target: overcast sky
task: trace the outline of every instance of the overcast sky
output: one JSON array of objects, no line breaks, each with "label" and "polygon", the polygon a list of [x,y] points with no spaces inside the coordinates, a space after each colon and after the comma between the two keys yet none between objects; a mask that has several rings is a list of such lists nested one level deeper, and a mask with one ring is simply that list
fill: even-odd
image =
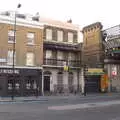
[{"label": "overcast sky", "polygon": [[42,16],[59,20],[66,21],[70,18],[73,20],[73,23],[78,24],[82,27],[81,28],[92,23],[99,21],[103,24],[104,28],[105,29],[112,26],[120,24],[120,0],[1,0],[0,7],[0,11],[13,10],[15,10],[18,3],[21,3],[22,5],[22,6],[19,10],[20,12],[25,13],[36,14],[38,11],[41,16]]}]

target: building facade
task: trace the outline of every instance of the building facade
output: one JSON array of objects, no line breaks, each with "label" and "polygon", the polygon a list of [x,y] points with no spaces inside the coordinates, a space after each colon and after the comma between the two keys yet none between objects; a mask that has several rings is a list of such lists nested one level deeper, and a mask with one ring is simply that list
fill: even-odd
[{"label": "building facade", "polygon": [[99,67],[99,64],[102,64],[104,59],[103,57],[103,53],[102,40],[102,24],[99,22],[95,23],[94,23],[83,28],[83,43],[84,49],[83,47],[84,58],[83,56],[84,60],[84,63],[91,68],[94,68]]},{"label": "building facade", "polygon": [[100,92],[101,86],[101,74],[103,74],[103,67],[104,55],[104,51],[102,41],[102,24],[99,22],[95,22],[97,23],[94,23],[84,27],[82,31],[83,33],[83,60],[82,60],[84,65],[87,67],[87,71],[85,73],[85,84],[87,92]]},{"label": "building facade", "polygon": [[77,92],[78,89],[80,92],[81,80],[80,76],[81,64],[81,52],[82,44],[79,43],[78,40],[79,27],[71,23],[65,22],[55,21],[57,20],[44,19],[40,18],[40,22],[44,22],[44,26],[43,39],[44,40],[43,45],[43,82],[44,80],[43,85],[44,93],[70,93]]},{"label": "building facade", "polygon": [[[16,14],[16,32],[15,29],[15,16],[14,12],[3,12],[5,13],[1,13],[0,18],[0,67],[0,95],[3,96],[14,95],[12,94],[19,96],[31,95],[35,95],[38,93],[37,91],[38,89],[40,95],[42,89],[42,74],[43,54],[43,26],[40,22],[34,21],[33,17],[29,15],[25,15],[17,13]],[[15,45],[15,49],[14,62],[15,66],[14,75],[13,72],[13,45]],[[14,35],[14,31],[15,33],[15,38]],[[14,37],[15,39],[15,44],[14,41]]]},{"label": "building facade", "polygon": [[115,25],[117,26],[114,26],[105,30],[103,30],[103,43],[105,50],[104,48],[105,52],[105,57],[104,64],[105,72],[108,74],[109,78],[109,91],[113,91],[116,92],[114,91],[120,92],[120,25]]}]

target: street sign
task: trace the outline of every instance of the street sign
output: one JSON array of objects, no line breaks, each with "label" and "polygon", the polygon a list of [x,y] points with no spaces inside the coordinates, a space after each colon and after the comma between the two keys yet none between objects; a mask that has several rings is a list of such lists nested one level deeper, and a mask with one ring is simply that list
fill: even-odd
[{"label": "street sign", "polygon": [[102,68],[89,68],[88,70],[88,74],[93,75],[99,75],[104,73]]},{"label": "street sign", "polygon": [[117,70],[116,66],[113,66],[112,69],[112,76],[116,76],[117,74]]},{"label": "street sign", "polygon": [[112,76],[116,76],[117,74],[117,72],[116,71],[112,71]]},{"label": "street sign", "polygon": [[68,66],[64,66],[64,71],[68,71],[69,67]]}]

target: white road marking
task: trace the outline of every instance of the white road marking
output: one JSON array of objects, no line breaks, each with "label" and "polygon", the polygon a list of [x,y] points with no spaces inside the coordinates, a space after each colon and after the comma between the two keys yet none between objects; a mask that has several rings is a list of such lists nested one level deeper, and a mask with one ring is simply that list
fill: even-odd
[{"label": "white road marking", "polygon": [[113,100],[115,101],[100,102],[92,103],[76,104],[74,105],[70,105],[56,106],[50,106],[49,105],[48,110],[68,110],[79,109],[90,108],[97,107],[101,107],[113,105],[117,105],[120,104],[120,101],[116,100],[118,101]]},{"label": "white road marking", "polygon": [[113,120],[120,120],[120,117],[115,117],[117,118],[110,119]]}]

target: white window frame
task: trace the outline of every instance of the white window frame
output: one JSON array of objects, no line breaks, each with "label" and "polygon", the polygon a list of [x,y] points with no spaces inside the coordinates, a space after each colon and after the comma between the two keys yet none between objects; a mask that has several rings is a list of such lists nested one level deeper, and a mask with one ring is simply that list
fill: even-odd
[{"label": "white window frame", "polygon": [[62,60],[63,58],[63,52],[59,51],[57,51],[57,59]]},{"label": "white window frame", "polygon": [[34,66],[34,60],[35,56],[33,52],[28,52],[26,55],[26,66]]},{"label": "white window frame", "polygon": [[50,50],[46,50],[46,58],[52,58],[52,51]]},{"label": "white window frame", "polygon": [[46,40],[52,40],[52,29],[46,29]]},{"label": "white window frame", "polygon": [[[7,61],[7,65],[13,65],[13,50],[8,50]],[[16,66],[16,53],[15,51],[14,59],[14,63]]]},{"label": "white window frame", "polygon": [[[15,39],[14,34],[14,30],[8,30],[8,43],[14,43],[14,37]],[[16,38],[15,41],[16,43]],[[11,40],[10,41],[10,39],[11,39]]]},{"label": "white window frame", "polygon": [[35,33],[31,32],[28,32],[27,35],[27,44],[30,45],[34,45]]},{"label": "white window frame", "polygon": [[61,30],[57,31],[57,39],[59,42],[63,42],[63,31],[59,31]]},{"label": "white window frame", "polygon": [[68,60],[75,60],[75,56],[74,53],[69,52],[68,56]]},{"label": "white window frame", "polygon": [[68,32],[68,41],[69,43],[73,43],[73,33],[72,32]]},{"label": "white window frame", "polygon": [[8,83],[8,90],[12,90],[12,83]]},{"label": "white window frame", "polygon": [[57,85],[60,85],[61,88],[63,84],[63,73],[57,73]]},{"label": "white window frame", "polygon": [[29,81],[27,84],[26,82],[26,89],[29,90],[31,89],[31,85]]},{"label": "white window frame", "polygon": [[33,87],[33,89],[37,89],[37,85],[36,80],[34,80]]},{"label": "white window frame", "polygon": [[20,89],[20,83],[16,83],[15,85],[15,89],[18,90]]}]

